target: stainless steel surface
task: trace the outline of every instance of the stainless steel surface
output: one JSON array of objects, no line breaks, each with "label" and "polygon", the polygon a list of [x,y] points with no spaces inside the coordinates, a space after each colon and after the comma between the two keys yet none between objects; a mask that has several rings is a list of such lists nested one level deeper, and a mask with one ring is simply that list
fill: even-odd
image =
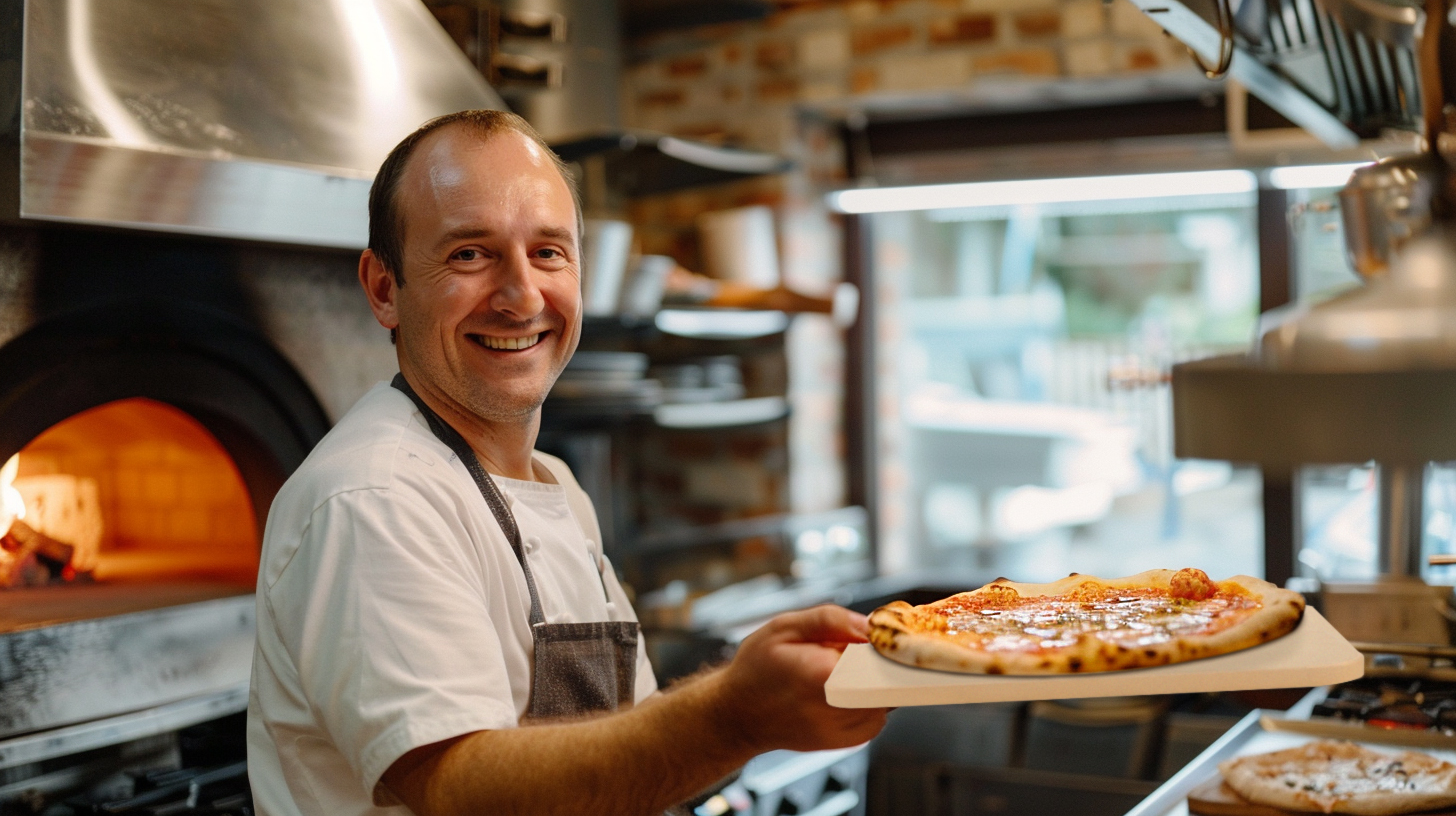
[{"label": "stainless steel surface", "polygon": [[167,733],[196,724],[246,710],[249,694],[248,683],[244,682],[223,690],[144,710],[0,741],[0,769],[36,762]]},{"label": "stainless steel surface", "polygon": [[0,636],[0,738],[125,713],[231,689],[247,681],[251,666],[255,621],[255,600],[248,595],[14,632]]},{"label": "stainless steel surface", "polygon": [[367,199],[372,177],[344,175],[302,167],[243,160],[228,160],[107,145],[71,137],[43,135],[27,136],[23,157],[22,217],[49,221],[114,226],[305,245],[359,249],[367,244]]},{"label": "stainless steel surface", "polygon": [[1198,757],[1169,779],[1128,813],[1127,816],[1159,816],[1172,812],[1186,800],[1187,794],[1204,781],[1217,763],[1236,755],[1245,743],[1261,732],[1260,719],[1265,713],[1261,710],[1256,709],[1243,717],[1237,724],[1201,753]]},{"label": "stainless steel surface", "polygon": [[[585,137],[620,132],[621,124],[618,107],[620,64],[620,38],[616,0],[500,0],[501,17],[511,16],[560,21],[558,25],[522,27],[513,35],[505,25],[492,60],[501,94],[550,142],[565,142]],[[517,71],[500,70],[509,65],[519,66]]]},{"label": "stainless steel surface", "polygon": [[1205,458],[1257,463],[1283,470],[1309,463],[1377,462],[1413,465],[1456,458],[1456,368],[1366,372],[1283,370],[1271,368],[1240,354],[1175,365],[1172,386],[1175,455],[1185,458]]},{"label": "stainless steel surface", "polygon": [[1385,464],[1378,467],[1378,524],[1377,539],[1379,551],[1377,562],[1386,576],[1419,580],[1421,575],[1421,548],[1424,530],[1423,501],[1426,466]]},{"label": "stainless steel surface", "polygon": [[1456,369],[1456,227],[1440,226],[1409,242],[1398,254],[1386,275],[1314,307],[1263,332],[1258,350],[1261,361],[1274,370],[1369,372],[1418,369]]},{"label": "stainless steel surface", "polygon": [[1388,654],[1427,658],[1456,659],[1456,647],[1421,644],[1393,644],[1359,641],[1351,641],[1351,646],[1364,654]]},{"label": "stainless steel surface", "polygon": [[[1308,69],[1304,66],[1292,66],[1288,72],[1277,71],[1262,62],[1241,45],[1231,64],[1230,75],[1267,104],[1333,148],[1353,147],[1359,143],[1359,136],[1338,114],[1338,100],[1326,95],[1314,96],[1291,78]],[[1218,30],[1208,21],[1179,0],[1131,0],[1135,5],[1168,32],[1208,60],[1217,59],[1220,39]],[[1329,72],[1322,62],[1312,70]],[[1314,62],[1306,55],[1306,62]]]},{"label": "stainless steel surface", "polygon": [[20,160],[18,216],[330,246],[361,246],[368,181],[391,146],[428,118],[468,108],[503,108],[501,101],[418,0],[28,0],[4,0],[0,7],[0,64],[0,122],[9,122],[0,164]]},{"label": "stainless steel surface", "polygon": [[1355,271],[1367,279],[1385,274],[1395,253],[1410,239],[1425,232],[1431,224],[1431,202],[1443,174],[1439,159],[1428,154],[1389,159],[1357,170],[1339,195],[1348,256]]},{"label": "stainless steel surface", "polygon": [[1412,739],[1411,733],[1356,726],[1348,734],[1343,730],[1330,731],[1321,723],[1310,721],[1305,702],[1316,695],[1322,696],[1325,690],[1315,689],[1299,704],[1284,715],[1256,709],[1244,717],[1238,724],[1129,812],[1125,816],[1183,816],[1187,814],[1186,797],[1197,787],[1218,774],[1217,764],[1237,756],[1255,754],[1295,747],[1318,737],[1338,737],[1377,745],[1410,746],[1439,751],[1438,758],[1450,761],[1456,742],[1447,737],[1424,742],[1425,732],[1420,732]]},{"label": "stainless steel surface", "polygon": [[1426,16],[1422,9],[1404,5],[1397,5],[1377,0],[1317,0],[1344,28],[1359,32],[1392,46],[1413,48],[1420,39]]}]

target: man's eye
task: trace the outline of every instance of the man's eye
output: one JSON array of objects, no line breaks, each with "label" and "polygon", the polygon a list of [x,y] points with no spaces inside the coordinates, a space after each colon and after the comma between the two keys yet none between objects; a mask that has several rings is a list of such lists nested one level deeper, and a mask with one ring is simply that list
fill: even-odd
[{"label": "man's eye", "polygon": [[544,259],[554,259],[564,257],[561,252],[553,248],[541,248],[536,251],[537,256]]},{"label": "man's eye", "polygon": [[456,252],[454,256],[455,259],[461,261],[471,261],[479,259],[481,256],[479,250],[469,249],[463,249]]}]

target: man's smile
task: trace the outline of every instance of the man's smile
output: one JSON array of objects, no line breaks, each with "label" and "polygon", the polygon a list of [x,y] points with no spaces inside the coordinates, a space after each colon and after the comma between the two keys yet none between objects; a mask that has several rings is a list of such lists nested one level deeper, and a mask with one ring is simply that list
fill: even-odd
[{"label": "man's smile", "polygon": [[548,332],[540,332],[535,334],[517,337],[502,337],[478,334],[472,334],[466,335],[474,342],[489,349],[500,351],[519,351],[531,348],[539,343]]}]

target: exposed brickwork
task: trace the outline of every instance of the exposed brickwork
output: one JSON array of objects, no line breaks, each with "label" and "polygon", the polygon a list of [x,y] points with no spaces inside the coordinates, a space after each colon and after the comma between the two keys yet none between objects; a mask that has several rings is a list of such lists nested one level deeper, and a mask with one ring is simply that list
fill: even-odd
[{"label": "exposed brickwork", "polygon": [[[948,109],[982,90],[1002,104],[1013,94],[1042,98],[1042,86],[1160,71],[1196,72],[1187,57],[1126,0],[952,0],[808,0],[759,21],[672,32],[634,45],[643,58],[624,72],[624,118],[631,126],[780,153],[799,163],[795,173],[640,199],[626,205],[642,253],[670,255],[690,269],[700,269],[694,219],[704,211],[764,203],[777,212],[785,281],[823,292],[840,277],[837,226],[823,211],[821,192],[844,183],[844,148],[835,129],[847,111],[909,102]],[[841,335],[829,322],[801,316],[795,323],[786,354],[795,375],[773,374],[786,379],[793,410],[787,433],[792,467],[774,458],[784,453],[757,455],[763,439],[727,441],[711,435],[674,434],[671,443],[650,443],[639,453],[645,467],[639,481],[662,500],[646,509],[640,523],[701,523],[783,509],[793,493],[793,509],[828,509],[843,502]],[[723,560],[724,576],[765,567],[748,548]]]},{"label": "exposed brickwork", "polygon": [[930,43],[934,45],[981,43],[996,39],[997,19],[989,14],[969,14],[950,17],[944,17],[932,20],[929,25],[928,35]]},{"label": "exposed brickwork", "polygon": [[756,89],[757,98],[761,101],[770,103],[791,101],[798,97],[799,83],[792,78],[778,77],[772,77],[759,82]]},{"label": "exposed brickwork", "polygon": [[755,53],[755,63],[757,67],[762,69],[779,70],[790,67],[794,61],[794,51],[793,46],[790,42],[782,40],[771,40],[760,43],[757,47]]},{"label": "exposed brickwork", "polygon": [[1157,52],[1149,48],[1131,48],[1124,52],[1123,68],[1130,71],[1138,71],[1153,70],[1162,67],[1162,61]]},{"label": "exposed brickwork", "polygon": [[1025,48],[975,56],[972,60],[972,69],[975,74],[1015,74],[1052,77],[1062,74],[1057,54],[1049,48]]},{"label": "exposed brickwork", "polygon": [[670,77],[682,79],[702,77],[709,69],[709,62],[706,55],[700,53],[668,60],[665,66],[666,72]]},{"label": "exposed brickwork", "polygon": [[1015,30],[1020,37],[1029,38],[1054,37],[1061,35],[1061,16],[1055,9],[1036,9],[1014,14],[1012,18]]},{"label": "exposed brickwork", "polygon": [[869,26],[855,29],[851,34],[851,51],[856,56],[864,56],[911,43],[915,38],[915,29],[906,23],[893,23],[884,25]]},{"label": "exposed brickwork", "polygon": [[977,87],[978,79],[1018,76],[1018,92],[1035,98],[1036,88],[1023,85],[1028,77],[1053,81],[1166,71],[1194,72],[1191,61],[1127,0],[913,0],[824,0],[800,3],[761,22],[723,25],[659,36],[643,49],[663,56],[630,66],[625,73],[626,120],[632,125],[681,135],[708,132],[737,145],[786,152],[796,138],[795,108],[826,107],[836,116],[859,102],[923,97],[932,103]]}]

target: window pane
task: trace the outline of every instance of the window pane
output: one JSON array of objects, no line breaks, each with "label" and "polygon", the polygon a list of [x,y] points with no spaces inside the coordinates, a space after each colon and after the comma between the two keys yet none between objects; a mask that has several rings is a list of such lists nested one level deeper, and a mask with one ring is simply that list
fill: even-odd
[{"label": "window pane", "polygon": [[1155,567],[1200,566],[1219,577],[1262,570],[1262,523],[1258,472],[1219,462],[1181,462],[1173,459],[1168,374],[1175,361],[1247,350],[1257,318],[1258,278],[1253,194],[891,213],[875,216],[877,297],[882,310],[877,358],[880,391],[882,547],[883,568],[962,566],[1024,580],[1052,580],[1073,571],[1116,576]]}]

